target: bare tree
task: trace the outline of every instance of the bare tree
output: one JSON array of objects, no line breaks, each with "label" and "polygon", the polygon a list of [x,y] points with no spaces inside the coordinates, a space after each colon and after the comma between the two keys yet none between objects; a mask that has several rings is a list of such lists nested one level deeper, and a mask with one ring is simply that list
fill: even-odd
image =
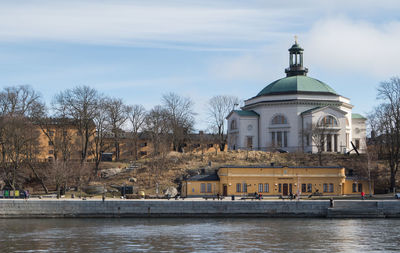
[{"label": "bare tree", "polygon": [[138,158],[138,149],[139,135],[143,130],[145,120],[146,112],[145,108],[141,105],[134,105],[128,107],[128,114],[130,125],[130,131],[132,135],[132,142],[133,146],[134,158],[136,161]]},{"label": "bare tree", "polygon": [[40,149],[40,144],[38,139],[39,133],[33,124],[32,120],[36,114],[40,114],[45,106],[40,99],[40,95],[35,92],[30,86],[17,86],[15,87],[6,87],[0,94],[0,141],[2,156],[1,162],[2,174],[3,180],[14,189],[17,185],[21,185],[24,181],[27,169],[32,170],[43,184],[43,180],[38,175],[33,164],[36,160]]},{"label": "bare tree", "polygon": [[236,96],[218,95],[220,96],[215,96],[210,99],[208,103],[208,115],[210,127],[218,134],[220,150],[222,151],[225,149],[226,141],[227,141],[225,131],[225,124],[226,118],[230,112],[234,109],[235,105],[239,105],[239,100]]},{"label": "bare tree", "polygon": [[173,134],[172,137],[173,148],[175,151],[182,152],[184,145],[193,129],[194,124],[194,120],[193,101],[189,98],[182,97],[174,93],[170,93],[162,96],[162,100],[163,106],[168,114],[168,123]]},{"label": "bare tree", "polygon": [[371,127],[376,134],[375,142],[380,147],[381,155],[388,163],[390,170],[390,187],[394,192],[396,189],[396,176],[399,168],[400,160],[400,77],[392,77],[389,81],[381,82],[378,88],[378,94],[377,98],[384,102],[374,109],[373,117],[370,117]]},{"label": "bare tree", "polygon": [[85,162],[87,158],[89,149],[95,133],[95,128],[93,120],[97,112],[99,95],[97,91],[87,86],[79,86],[72,89],[68,89],[57,94],[53,102],[53,108],[57,116],[62,115],[74,120],[76,124],[79,136],[80,136],[80,157],[81,163]]},{"label": "bare tree", "polygon": [[145,118],[145,131],[149,134],[153,147],[152,158],[149,163],[151,172],[156,184],[160,178],[161,172],[165,168],[167,155],[170,150],[170,141],[169,114],[167,110],[160,106],[156,106],[148,112]]},{"label": "bare tree", "polygon": [[128,110],[127,106],[123,103],[122,99],[115,98],[111,98],[110,100],[109,98],[106,104],[105,109],[108,115],[108,118],[110,130],[113,134],[115,153],[115,157],[116,161],[119,161],[120,157],[120,142],[122,130],[122,128],[124,124],[128,118]]},{"label": "bare tree", "polygon": [[317,123],[309,124],[302,130],[301,134],[302,138],[307,138],[312,141],[311,142],[312,146],[316,147],[320,167],[321,166],[322,166],[323,161],[322,160],[322,154],[325,150],[326,138],[326,136],[329,132],[329,126],[325,124],[323,123],[325,122],[319,122]]},{"label": "bare tree", "polygon": [[98,109],[93,119],[94,123],[96,127],[96,135],[94,141],[94,145],[91,146],[92,150],[94,154],[95,164],[95,172],[97,175],[101,161],[102,157],[102,153],[108,148],[108,144],[105,140],[107,135],[109,116],[107,111],[108,103],[108,99],[103,97],[104,98],[99,98],[99,104]]}]

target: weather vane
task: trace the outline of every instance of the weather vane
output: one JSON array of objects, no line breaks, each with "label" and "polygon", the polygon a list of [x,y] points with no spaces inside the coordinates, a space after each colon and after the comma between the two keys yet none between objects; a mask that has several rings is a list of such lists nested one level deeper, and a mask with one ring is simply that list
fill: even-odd
[{"label": "weather vane", "polygon": [[294,36],[295,40],[295,44],[298,44],[298,36],[296,35]]}]

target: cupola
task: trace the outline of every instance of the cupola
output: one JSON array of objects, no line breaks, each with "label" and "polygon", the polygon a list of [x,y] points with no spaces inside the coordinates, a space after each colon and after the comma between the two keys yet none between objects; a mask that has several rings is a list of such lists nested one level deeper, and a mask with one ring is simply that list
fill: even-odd
[{"label": "cupola", "polygon": [[285,72],[287,75],[287,77],[300,75],[305,76],[307,75],[308,69],[303,67],[303,53],[304,49],[300,47],[297,40],[297,36],[295,36],[295,42],[289,50],[288,48],[289,54],[289,68],[285,68]]}]

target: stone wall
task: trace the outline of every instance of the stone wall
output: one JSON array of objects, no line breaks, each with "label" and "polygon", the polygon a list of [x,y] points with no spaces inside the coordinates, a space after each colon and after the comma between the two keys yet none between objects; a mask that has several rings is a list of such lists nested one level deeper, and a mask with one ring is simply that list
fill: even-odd
[{"label": "stone wall", "polygon": [[[273,201],[263,201],[251,200],[243,201],[239,200],[235,201],[225,200],[221,201],[189,200],[109,200],[103,202],[99,200],[16,200],[0,200],[0,217],[4,218],[13,217],[327,217],[330,205],[329,201],[324,200],[300,201],[291,201],[287,200]],[[379,208],[385,217],[400,217],[400,201],[335,201],[335,210],[356,210],[363,209],[363,205],[367,205],[369,209]],[[336,217],[334,214],[329,217]]]}]

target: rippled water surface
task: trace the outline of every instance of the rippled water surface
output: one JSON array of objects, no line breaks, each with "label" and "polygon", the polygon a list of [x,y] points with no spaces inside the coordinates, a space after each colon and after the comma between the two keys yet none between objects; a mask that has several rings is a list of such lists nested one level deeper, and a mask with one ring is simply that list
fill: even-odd
[{"label": "rippled water surface", "polygon": [[400,219],[264,219],[257,219],[0,219],[0,252],[151,252],[254,252],[258,251],[271,252],[281,252],[285,251],[308,252],[316,251],[329,252],[369,252],[373,251],[400,252]]}]

